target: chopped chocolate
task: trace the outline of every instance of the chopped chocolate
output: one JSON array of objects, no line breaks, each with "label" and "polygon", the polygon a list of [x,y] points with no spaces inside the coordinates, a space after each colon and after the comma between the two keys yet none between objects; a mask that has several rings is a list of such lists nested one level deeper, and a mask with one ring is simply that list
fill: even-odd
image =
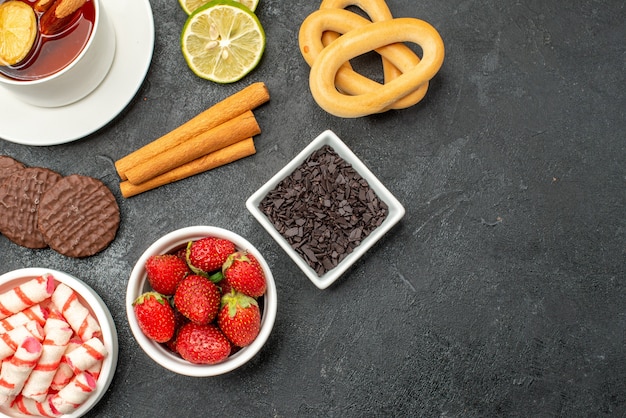
[{"label": "chopped chocolate", "polygon": [[376,194],[363,177],[331,147],[327,145],[312,153],[306,160],[264,197],[258,208],[265,214],[277,230],[320,277],[334,268],[362,242],[376,227],[380,226],[388,214],[388,207]]}]

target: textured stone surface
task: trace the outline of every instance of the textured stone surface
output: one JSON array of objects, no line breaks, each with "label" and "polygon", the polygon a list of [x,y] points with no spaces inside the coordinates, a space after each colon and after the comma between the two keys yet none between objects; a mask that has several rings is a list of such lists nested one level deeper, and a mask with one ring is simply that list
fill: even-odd
[{"label": "textured stone surface", "polygon": [[[74,173],[100,178],[118,198],[122,218],[117,238],[105,251],[84,260],[70,259],[50,250],[27,250],[0,236],[1,272],[28,266],[52,267],[78,276],[92,286],[108,304],[119,330],[120,362],[111,387],[90,417],[300,416],[626,416],[626,192],[624,132],[626,128],[626,46],[626,11],[621,1],[574,0],[567,2],[523,0],[453,2],[388,0],[394,16],[415,16],[430,22],[440,31],[447,47],[445,65],[432,83],[425,101],[410,109],[352,120],[339,119],[319,110],[308,91],[308,69],[297,48],[298,24],[320,4],[309,1],[261,0],[257,12],[267,31],[268,47],[258,69],[234,85],[217,85],[199,79],[188,70],[179,51],[179,36],[185,17],[176,1],[152,0],[156,31],[155,55],[147,78],[134,100],[112,123],[85,139],[54,147],[31,147],[0,141],[0,151],[32,166],[44,166],[66,175]],[[230,228],[258,246],[273,270],[280,296],[276,325],[264,349],[249,364],[225,376],[201,379],[179,376],[156,365],[138,348],[127,325],[124,301],[127,278],[140,253],[164,233],[198,223]],[[331,288],[319,291],[247,212],[243,203],[251,194],[325,129],[332,129],[406,207],[406,217]],[[174,128],[217,101],[255,81],[265,81],[272,100],[255,111],[263,133],[256,138],[257,155],[233,164],[126,200],[120,196],[113,161]],[[379,68],[364,62],[364,71]]]}]

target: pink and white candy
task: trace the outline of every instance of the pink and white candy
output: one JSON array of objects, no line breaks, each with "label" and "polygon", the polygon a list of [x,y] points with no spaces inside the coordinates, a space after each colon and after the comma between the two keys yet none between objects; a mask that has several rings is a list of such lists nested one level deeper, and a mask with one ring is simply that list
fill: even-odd
[{"label": "pink and white candy", "polygon": [[64,360],[76,374],[83,371],[86,371],[105,358],[108,353],[102,341],[98,338],[94,337],[72,351],[65,355]]},{"label": "pink and white candy", "polygon": [[31,373],[22,391],[22,395],[40,402],[44,401],[48,393],[50,386],[67,348],[68,343],[73,334],[73,330],[69,326],[66,321],[58,318],[50,317],[44,327],[45,338],[43,342],[43,350],[38,362],[34,369]]},{"label": "pink and white candy", "polygon": [[0,294],[0,319],[6,318],[27,308],[43,301],[51,296],[55,289],[55,281],[51,274],[44,274],[20,285],[4,293]]},{"label": "pink and white candy", "polygon": [[39,304],[37,304],[14,314],[0,321],[0,334],[5,333],[12,330],[33,320],[37,321],[40,325],[44,325],[48,316],[48,311]]},{"label": "pink and white candy", "polygon": [[94,337],[99,337],[101,334],[101,330],[97,321],[91,314],[87,308],[79,302],[78,295],[70,287],[62,283],[59,283],[52,295],[51,300],[53,304],[60,312],[76,333],[84,342]]},{"label": "pink and white candy", "polygon": [[72,412],[83,404],[96,387],[96,380],[89,372],[82,372],[73,378],[67,386],[62,389],[56,394],[51,396],[49,400],[52,410],[61,414],[67,414]]},{"label": "pink and white candy", "polygon": [[0,404],[3,405],[8,403],[14,399],[21,391],[32,370],[34,369],[42,352],[43,346],[35,337],[27,337],[18,348],[13,356],[9,361],[3,362],[0,372]]},{"label": "pink and white candy", "polygon": [[34,337],[39,341],[43,341],[43,328],[35,321],[31,321],[6,333],[0,335],[0,360],[3,360],[13,355],[26,338],[30,337]]}]

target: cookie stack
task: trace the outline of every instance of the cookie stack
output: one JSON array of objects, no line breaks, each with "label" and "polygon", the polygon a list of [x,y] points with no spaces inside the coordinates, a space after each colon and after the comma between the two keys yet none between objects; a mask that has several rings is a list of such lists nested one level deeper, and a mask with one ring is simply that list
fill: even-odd
[{"label": "cookie stack", "polygon": [[101,181],[91,177],[76,174],[65,176],[43,167],[28,167],[11,157],[0,155],[0,233],[16,244],[33,249],[50,248],[66,256],[79,258],[94,255],[108,246],[114,239],[120,223],[119,207],[113,194]]}]

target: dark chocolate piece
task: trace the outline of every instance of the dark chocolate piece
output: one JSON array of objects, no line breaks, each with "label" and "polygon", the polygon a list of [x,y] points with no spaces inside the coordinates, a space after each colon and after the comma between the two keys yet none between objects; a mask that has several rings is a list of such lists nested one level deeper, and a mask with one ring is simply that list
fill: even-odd
[{"label": "dark chocolate piece", "polygon": [[364,178],[329,146],[324,146],[315,152],[265,196],[258,208],[267,216],[277,230],[315,271],[320,276],[333,269],[348,255],[375,229],[382,224],[388,213],[388,207],[375,193]]},{"label": "dark chocolate piece", "polygon": [[108,246],[116,236],[120,221],[119,207],[114,196],[105,184],[94,178],[75,174],[65,177],[48,189],[42,197],[39,209],[38,225],[47,243],[51,248],[64,255],[71,257],[84,257],[94,255]]},{"label": "dark chocolate piece", "polygon": [[47,243],[37,226],[38,209],[43,193],[63,177],[59,174],[46,168],[30,167],[13,172],[0,186],[0,206],[2,214],[0,218],[0,232],[16,244],[35,249],[47,247]]}]

